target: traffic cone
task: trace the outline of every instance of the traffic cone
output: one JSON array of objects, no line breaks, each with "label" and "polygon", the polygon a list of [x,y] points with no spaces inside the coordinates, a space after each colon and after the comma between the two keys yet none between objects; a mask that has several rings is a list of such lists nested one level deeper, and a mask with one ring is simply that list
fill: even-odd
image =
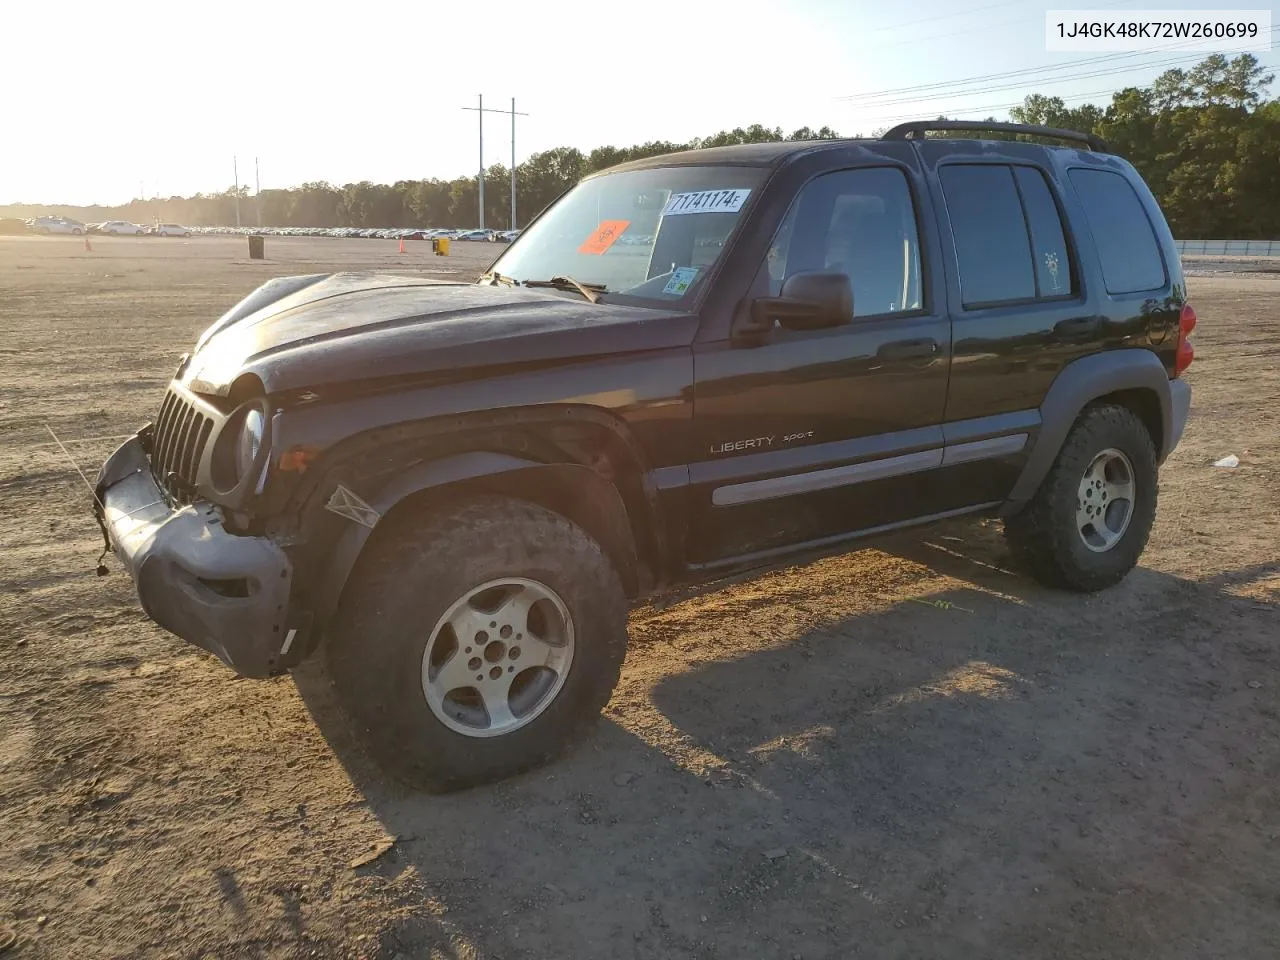
[{"label": "traffic cone", "polygon": [[399,253],[404,255],[405,251],[404,239],[402,236],[399,240]]},{"label": "traffic cone", "polygon": [[84,247],[87,252],[92,252],[92,248],[89,236],[86,232],[84,235]]}]

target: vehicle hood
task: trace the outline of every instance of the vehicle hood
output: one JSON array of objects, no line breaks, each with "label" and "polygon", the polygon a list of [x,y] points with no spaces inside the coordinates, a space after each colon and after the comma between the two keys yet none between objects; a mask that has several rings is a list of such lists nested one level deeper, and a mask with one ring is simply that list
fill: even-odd
[{"label": "vehicle hood", "polygon": [[476,374],[476,368],[522,364],[545,365],[587,358],[689,346],[697,329],[695,316],[653,308],[589,302],[547,290],[432,280],[414,277],[344,273],[279,279],[266,283],[207,329],[179,373],[180,379],[196,392],[224,396],[237,379],[249,373],[260,378],[269,394],[392,376]]}]

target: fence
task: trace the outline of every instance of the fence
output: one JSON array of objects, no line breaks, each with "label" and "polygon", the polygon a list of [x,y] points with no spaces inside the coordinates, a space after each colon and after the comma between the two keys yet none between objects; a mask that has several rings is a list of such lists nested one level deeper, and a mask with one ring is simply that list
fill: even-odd
[{"label": "fence", "polygon": [[1259,256],[1280,256],[1280,240],[1177,240],[1176,242],[1180,255],[1236,255]]}]

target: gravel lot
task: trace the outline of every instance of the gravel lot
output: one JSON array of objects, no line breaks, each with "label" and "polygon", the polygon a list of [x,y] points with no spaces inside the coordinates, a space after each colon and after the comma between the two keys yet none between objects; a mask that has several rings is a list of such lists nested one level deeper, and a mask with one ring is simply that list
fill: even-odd
[{"label": "gravel lot", "polygon": [[[1192,424],[1163,473],[1158,524],[1141,568],[1119,587],[1090,599],[1054,593],[1009,570],[997,524],[964,521],[638,609],[621,685],[596,733],[559,763],[497,786],[444,797],[412,796],[384,781],[343,732],[328,692],[309,671],[267,682],[245,681],[146,622],[118,565],[102,580],[92,573],[100,542],[83,485],[46,433],[51,424],[91,476],[114,442],[153,415],[177,356],[229,305],[271,275],[363,268],[476,275],[500,249],[459,243],[447,260],[420,243],[268,238],[266,262],[249,262],[243,238],[142,239],[0,238],[0,955],[24,957],[713,958],[1273,958],[1280,955],[1280,478],[1280,274],[1207,271],[1189,281],[1199,316]],[[1242,460],[1235,470],[1210,465],[1231,452]]]}]

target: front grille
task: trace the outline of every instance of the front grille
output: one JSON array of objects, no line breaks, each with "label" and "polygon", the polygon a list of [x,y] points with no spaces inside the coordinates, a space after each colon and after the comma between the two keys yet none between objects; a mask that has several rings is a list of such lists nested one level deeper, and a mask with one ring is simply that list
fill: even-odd
[{"label": "front grille", "polygon": [[179,503],[189,503],[194,497],[197,470],[214,423],[172,386],[165,397],[153,428],[151,465],[156,481],[169,496]]}]

